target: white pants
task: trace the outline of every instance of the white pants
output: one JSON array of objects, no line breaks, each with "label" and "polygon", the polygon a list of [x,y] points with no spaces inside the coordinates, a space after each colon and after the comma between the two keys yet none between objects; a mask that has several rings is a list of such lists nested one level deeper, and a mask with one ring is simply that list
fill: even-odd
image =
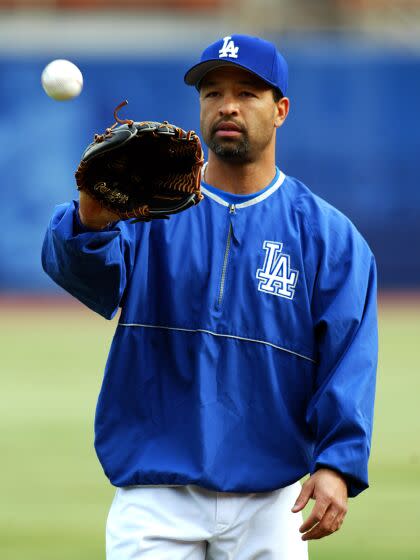
[{"label": "white pants", "polygon": [[244,494],[209,491],[197,486],[161,487],[130,487],[117,490],[108,516],[106,539],[106,560],[307,560],[307,547],[298,530],[302,520],[301,516],[290,511],[300,490],[299,482],[275,492]]}]

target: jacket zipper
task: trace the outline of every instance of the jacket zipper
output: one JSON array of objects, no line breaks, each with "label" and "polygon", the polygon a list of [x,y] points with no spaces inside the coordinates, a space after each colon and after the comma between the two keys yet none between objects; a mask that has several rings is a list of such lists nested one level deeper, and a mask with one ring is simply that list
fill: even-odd
[{"label": "jacket zipper", "polygon": [[[219,309],[223,299],[228,261],[231,244],[232,235],[233,229],[231,221],[230,220],[224,255],[222,270],[220,286],[218,298],[217,302]],[[229,214],[235,214],[235,207],[232,203],[229,207]]]}]

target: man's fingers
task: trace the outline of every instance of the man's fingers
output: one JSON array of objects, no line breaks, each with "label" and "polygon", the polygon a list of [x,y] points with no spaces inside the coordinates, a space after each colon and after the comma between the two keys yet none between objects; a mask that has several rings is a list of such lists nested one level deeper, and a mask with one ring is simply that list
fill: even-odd
[{"label": "man's fingers", "polygon": [[340,512],[338,516],[337,515],[336,523],[338,527],[336,530],[340,529],[344,521],[347,511],[347,507],[345,507],[344,511]]},{"label": "man's fingers", "polygon": [[313,528],[316,524],[320,523],[324,516],[331,502],[325,500],[317,499],[311,513],[304,523],[301,526],[299,530],[302,534],[309,530]]},{"label": "man's fingers", "polygon": [[[334,471],[326,468],[319,470],[311,476],[309,480],[305,483],[292,511],[300,511],[306,504],[310,497],[315,498],[315,504],[312,511],[307,519],[301,526],[299,530],[303,534],[302,539],[304,540],[319,539],[336,531],[340,528],[347,510],[347,486],[343,477]],[[309,485],[312,480],[313,484]]]},{"label": "man's fingers", "polygon": [[334,531],[322,527],[318,524],[309,531],[305,533],[302,537],[303,542],[304,541],[315,540],[323,538],[323,537],[331,535]]},{"label": "man's fingers", "polygon": [[303,485],[300,493],[291,511],[295,513],[301,511],[306,505],[313,494],[314,484],[312,480],[308,479]]},{"label": "man's fingers", "polygon": [[[334,506],[330,506],[325,513],[323,517],[319,521],[316,525],[314,525],[308,530],[305,533],[302,537],[302,540],[307,540],[318,539],[328,535],[334,532],[338,529],[337,519],[339,515],[338,510]],[[300,530],[302,531],[302,527]]]},{"label": "man's fingers", "polygon": [[344,520],[347,510],[347,506],[344,504],[340,505],[336,504],[332,504],[317,524],[308,529],[302,537],[303,541],[319,539],[331,534],[339,530]]}]

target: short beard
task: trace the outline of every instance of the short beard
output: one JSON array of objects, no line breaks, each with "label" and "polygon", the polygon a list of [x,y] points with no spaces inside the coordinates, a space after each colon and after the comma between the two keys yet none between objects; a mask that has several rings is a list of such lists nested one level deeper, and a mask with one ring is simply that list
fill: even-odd
[{"label": "short beard", "polygon": [[247,163],[250,159],[250,146],[248,140],[246,138],[239,142],[232,145],[226,144],[222,144],[213,138],[212,138],[207,147],[216,155],[220,158],[226,161],[233,163]]}]

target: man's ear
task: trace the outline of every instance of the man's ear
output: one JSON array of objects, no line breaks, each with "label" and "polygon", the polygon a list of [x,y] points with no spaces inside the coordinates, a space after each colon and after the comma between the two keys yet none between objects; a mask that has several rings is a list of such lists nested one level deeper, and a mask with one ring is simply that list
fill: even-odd
[{"label": "man's ear", "polygon": [[290,105],[290,101],[288,97],[284,97],[277,101],[276,104],[276,108],[275,127],[277,128],[281,127],[286,119],[289,112]]}]

